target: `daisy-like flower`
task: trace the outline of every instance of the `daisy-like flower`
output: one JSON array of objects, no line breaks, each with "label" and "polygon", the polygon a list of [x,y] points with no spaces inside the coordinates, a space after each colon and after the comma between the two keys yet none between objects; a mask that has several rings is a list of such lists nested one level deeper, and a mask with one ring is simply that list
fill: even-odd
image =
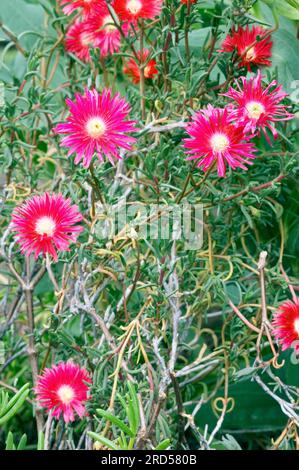
[{"label": "daisy-like flower", "polygon": [[291,347],[293,347],[296,351],[299,357],[299,299],[295,300],[294,302],[289,300],[285,302],[280,306],[278,310],[274,316],[272,324],[274,328],[273,333],[277,340],[281,345],[283,351]]},{"label": "daisy-like flower", "polygon": [[12,215],[12,229],[16,234],[16,239],[21,248],[21,252],[28,256],[34,252],[36,259],[42,252],[45,256],[48,252],[56,261],[58,260],[56,249],[59,251],[68,251],[70,243],[76,241],[78,235],[84,228],[76,224],[83,219],[76,205],[71,205],[70,199],[66,199],[60,194],[50,194],[46,192],[41,196],[34,196],[15,209]]},{"label": "daisy-like flower", "polygon": [[162,8],[163,0],[115,0],[113,4],[115,10],[121,20],[136,23],[139,18],[146,19],[153,19],[160,14]]},{"label": "daisy-like flower", "polygon": [[63,8],[63,12],[67,15],[71,14],[78,9],[82,9],[81,10],[84,16],[88,16],[89,14],[93,12],[94,8],[97,6],[105,6],[105,0],[60,0],[60,3]]},{"label": "daisy-like flower", "polygon": [[278,86],[276,81],[272,81],[268,86],[263,87],[262,82],[262,76],[259,70],[257,75],[248,79],[244,77],[239,78],[242,84],[242,87],[237,79],[236,81],[237,89],[232,88],[224,95],[234,100],[236,104],[231,114],[232,118],[246,125],[245,129],[252,133],[258,132],[263,131],[268,141],[269,139],[266,131],[268,128],[276,139],[277,132],[273,124],[278,121],[283,121],[292,119],[293,115],[288,112],[286,106],[280,102],[289,95],[282,91],[282,85]]},{"label": "daisy-like flower", "polygon": [[48,412],[52,411],[52,416],[58,418],[63,414],[63,420],[67,423],[75,420],[74,412],[76,412],[81,419],[86,414],[86,410],[84,404],[88,399],[89,384],[91,384],[91,378],[86,370],[71,362],[67,362],[58,364],[44,370],[43,374],[39,377],[35,392],[39,403],[42,407],[46,408]]},{"label": "daisy-like flower", "polygon": [[[131,77],[134,84],[138,84],[140,81],[140,70],[139,66],[132,57],[125,65],[123,69],[124,73]],[[149,55],[149,50],[145,49],[143,52],[142,60],[146,65],[144,69],[144,77],[147,79],[153,78],[158,72],[156,67],[157,63],[153,58],[146,63]],[[139,60],[141,56],[140,50],[138,53]]]},{"label": "daisy-like flower", "polygon": [[223,43],[220,52],[232,52],[236,50],[239,57],[239,67],[245,66],[251,72],[251,65],[266,65],[270,67],[271,63],[270,59],[272,55],[272,42],[268,31],[259,26],[253,26],[250,31],[248,24],[245,29],[239,25],[238,29],[232,28],[231,34],[227,35]]},{"label": "daisy-like flower", "polygon": [[[112,18],[106,5],[103,7],[95,9],[93,14],[91,14],[87,20],[87,27],[91,34],[93,38],[94,46],[99,48],[102,57],[112,54],[119,51],[121,43],[121,36],[120,32],[115,25]],[[123,29],[125,33],[126,32],[124,27]]]},{"label": "daisy-like flower", "polygon": [[234,125],[231,121],[229,107],[222,109],[208,105],[207,109],[197,112],[193,117],[186,130],[190,137],[184,140],[184,147],[188,149],[187,154],[192,154],[187,158],[188,160],[199,159],[197,167],[202,167],[205,172],[216,162],[219,177],[224,177],[226,173],[226,164],[233,169],[240,167],[246,171],[246,165],[252,164],[251,159],[255,158],[254,152],[256,151],[253,143],[247,141],[251,138],[245,132],[243,125]]},{"label": "daisy-like flower", "polygon": [[125,133],[135,131],[134,127],[135,121],[130,121],[126,119],[131,109],[128,103],[118,93],[112,97],[110,89],[106,89],[100,94],[95,90],[90,90],[86,89],[84,95],[76,94],[74,102],[67,98],[66,102],[70,109],[70,114],[65,123],[58,124],[53,131],[59,134],[67,134],[62,140],[61,145],[69,148],[68,156],[76,153],[75,164],[78,164],[83,158],[83,167],[89,167],[92,157],[96,151],[100,161],[104,161],[104,155],[113,164],[115,158],[120,159],[119,148],[131,150],[132,144],[137,140]]},{"label": "daisy-like flower", "polygon": [[84,62],[91,62],[90,49],[93,45],[93,36],[90,32],[88,26],[85,22],[81,22],[77,21],[69,28],[66,34],[66,41],[65,39],[66,50],[74,54],[81,60]]}]

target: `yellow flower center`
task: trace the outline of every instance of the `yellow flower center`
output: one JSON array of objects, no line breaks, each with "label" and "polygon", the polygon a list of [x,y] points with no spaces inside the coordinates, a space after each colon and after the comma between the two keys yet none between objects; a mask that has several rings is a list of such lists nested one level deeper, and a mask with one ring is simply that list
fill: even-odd
[{"label": "yellow flower center", "polygon": [[255,49],[256,48],[253,47],[249,48],[245,55],[246,60],[251,61],[255,59]]},{"label": "yellow flower center", "polygon": [[106,15],[103,21],[104,28],[106,32],[110,33],[116,30],[117,29],[115,25],[114,23],[113,25],[113,20],[111,16],[112,15]]},{"label": "yellow flower center", "polygon": [[265,111],[265,109],[262,103],[254,101],[250,102],[246,105],[246,107],[247,113],[249,118],[254,119],[259,119],[259,118]]},{"label": "yellow flower center", "polygon": [[298,335],[299,337],[299,319],[296,319],[294,323],[294,328],[296,332]]},{"label": "yellow flower center", "polygon": [[62,403],[66,405],[69,405],[74,398],[75,395],[72,387],[68,385],[62,385],[58,390],[57,394]]},{"label": "yellow flower center", "polygon": [[213,135],[210,141],[211,146],[213,151],[216,152],[222,152],[226,150],[229,145],[229,140],[226,135],[225,135],[221,133],[217,133]]},{"label": "yellow flower center", "polygon": [[145,78],[149,78],[151,73],[151,68],[150,66],[146,66],[144,70],[144,74]]},{"label": "yellow flower center", "polygon": [[53,235],[55,231],[56,225],[55,221],[50,217],[46,216],[43,216],[37,220],[35,227],[35,231],[40,235],[44,235],[51,236]]},{"label": "yellow flower center", "polygon": [[87,46],[91,45],[92,41],[91,35],[87,33],[82,33],[80,37],[81,45],[85,47],[86,46]]},{"label": "yellow flower center", "polygon": [[95,139],[100,137],[105,133],[106,127],[105,123],[104,122],[101,118],[97,117],[93,118],[92,118],[87,122],[86,129],[89,136]]},{"label": "yellow flower center", "polygon": [[135,15],[136,14],[141,10],[142,6],[142,5],[141,1],[137,0],[129,0],[127,3],[127,9],[130,13]]}]

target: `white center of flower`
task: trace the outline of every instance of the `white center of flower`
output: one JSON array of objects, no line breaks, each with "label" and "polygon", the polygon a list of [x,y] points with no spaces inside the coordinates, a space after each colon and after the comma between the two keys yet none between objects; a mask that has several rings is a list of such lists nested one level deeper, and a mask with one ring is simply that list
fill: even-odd
[{"label": "white center of flower", "polygon": [[63,385],[58,389],[57,393],[59,398],[63,404],[68,405],[69,405],[74,398],[75,395],[72,387],[68,385]]},{"label": "white center of flower", "polygon": [[51,236],[54,234],[56,228],[56,224],[54,220],[50,217],[46,216],[43,216],[37,220],[35,227],[35,231],[40,235],[44,235]]},{"label": "white center of flower", "polygon": [[105,133],[106,127],[105,123],[102,119],[98,117],[94,117],[89,120],[86,125],[86,129],[89,136],[95,139],[100,137]]},{"label": "white center of flower", "polygon": [[222,152],[226,150],[229,145],[229,140],[225,134],[221,133],[215,133],[212,137],[210,141],[211,146],[213,151],[216,152]]},{"label": "white center of flower", "polygon": [[80,36],[81,45],[84,46],[82,47],[88,46],[92,43],[92,39],[90,34],[86,33],[82,33]]},{"label": "white center of flower", "polygon": [[299,319],[297,318],[294,323],[294,328],[296,332],[298,335],[299,337]]},{"label": "white center of flower", "polygon": [[144,70],[144,74],[145,78],[149,78],[149,77],[151,73],[151,68],[150,66],[146,66]]},{"label": "white center of flower", "polygon": [[127,10],[132,14],[136,14],[141,10],[142,6],[142,5],[141,1],[137,0],[129,0],[127,3]]},{"label": "white center of flower", "polygon": [[260,116],[265,112],[265,108],[262,103],[255,101],[250,101],[246,106],[247,113],[249,118],[252,119],[259,119]]},{"label": "white center of flower", "polygon": [[245,55],[246,60],[250,61],[254,59],[255,57],[255,51],[254,47],[250,47],[252,48],[249,48]]},{"label": "white center of flower", "polygon": [[117,29],[115,25],[113,24],[113,20],[111,16],[110,15],[106,15],[103,21],[104,28],[106,32],[110,33],[116,30]]}]

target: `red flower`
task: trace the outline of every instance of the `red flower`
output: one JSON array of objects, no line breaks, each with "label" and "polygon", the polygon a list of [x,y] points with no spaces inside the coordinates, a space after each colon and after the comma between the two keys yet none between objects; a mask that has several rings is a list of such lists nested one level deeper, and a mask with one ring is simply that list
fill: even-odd
[{"label": "red flower", "polygon": [[275,337],[282,346],[282,350],[285,350],[291,347],[295,349],[299,356],[299,298],[294,302],[289,300],[285,302],[280,306],[278,310],[274,316],[272,324],[273,324],[274,330],[273,332]]},{"label": "red flower", "polygon": [[67,134],[63,137],[61,145],[69,148],[69,155],[76,153],[75,164],[77,164],[83,159],[83,166],[88,168],[94,153],[97,153],[99,160],[103,161],[104,154],[112,164],[115,158],[121,158],[119,154],[119,148],[131,150],[132,145],[137,140],[125,133],[134,131],[134,127],[135,121],[128,121],[127,117],[131,109],[128,103],[118,93],[111,97],[111,89],[106,89],[100,94],[95,90],[90,90],[86,89],[85,95],[75,94],[75,102],[67,98],[66,102],[70,109],[70,114],[65,123],[59,123],[53,131],[59,134]]},{"label": "red flower", "polygon": [[84,404],[88,399],[88,391],[91,378],[86,370],[70,362],[57,364],[49,368],[45,369],[43,375],[40,376],[35,390],[38,400],[43,407],[52,412],[52,416],[58,418],[63,414],[63,418],[66,423],[75,420],[74,413],[75,411],[81,419],[86,413]]},{"label": "red flower", "polygon": [[35,196],[25,202],[19,207],[15,208],[12,217],[12,229],[16,234],[16,238],[21,247],[21,252],[27,256],[34,252],[36,259],[40,253],[50,253],[56,261],[57,255],[55,248],[60,251],[67,251],[71,242],[75,242],[78,235],[83,229],[81,226],[75,225],[83,219],[76,206],[71,204],[70,199],[66,199],[60,194],[52,194],[45,193],[41,196]]},{"label": "red flower", "polygon": [[[186,5],[188,4],[188,0],[181,0],[182,5],[183,4],[187,4]],[[196,3],[198,1],[196,0],[189,0],[189,3],[192,4]]]},{"label": "red flower", "polygon": [[245,125],[247,130],[253,134],[257,129],[259,134],[262,129],[268,141],[267,129],[270,130],[275,138],[277,137],[277,132],[274,126],[275,122],[289,120],[295,117],[288,112],[286,106],[280,103],[287,95],[282,89],[281,85],[277,86],[277,82],[273,81],[267,86],[263,87],[262,82],[262,77],[260,69],[256,75],[248,79],[241,77],[242,87],[237,79],[236,81],[237,89],[231,88],[224,95],[234,100],[236,104],[233,104],[231,115],[233,119],[238,121]]},{"label": "red flower", "polygon": [[86,22],[80,23],[82,22],[75,22],[69,29],[66,34],[66,40],[65,42],[67,51],[74,54],[81,60],[84,62],[90,62],[91,59],[90,54],[90,47],[93,46],[93,37],[89,30],[88,30]]},{"label": "red flower", "polygon": [[[86,26],[90,33],[93,38],[94,46],[99,48],[102,57],[112,54],[119,51],[121,42],[121,36],[120,32],[115,25],[111,16],[109,10],[105,4],[102,8],[95,8],[94,12],[87,18]],[[123,28],[123,29],[126,34],[126,28]]]},{"label": "red flower", "polygon": [[[134,84],[138,84],[140,81],[140,70],[139,66],[132,57],[123,68],[124,73],[131,77]],[[158,72],[156,66],[156,62],[153,58],[146,63],[147,59],[149,55],[149,52],[146,48],[143,52],[142,62],[146,64],[144,71],[144,77],[147,79],[153,78]],[[140,50],[138,53],[139,60],[141,56]]]},{"label": "red flower", "polygon": [[247,142],[250,138],[244,131],[244,126],[240,125],[234,125],[231,121],[229,107],[222,109],[208,105],[207,109],[197,112],[193,117],[186,130],[190,137],[184,140],[185,148],[190,150],[186,153],[191,155],[187,160],[198,159],[198,166],[201,166],[205,172],[216,162],[219,177],[224,177],[226,172],[226,164],[233,169],[240,167],[246,171],[246,165],[252,164],[249,160],[256,158],[253,154],[256,150],[251,142]]},{"label": "red flower", "polygon": [[105,6],[105,0],[60,0],[60,2],[63,8],[63,12],[67,15],[69,15],[75,11],[79,8],[82,9],[83,14],[84,16],[88,16],[93,11],[96,6]]},{"label": "red flower", "polygon": [[113,6],[120,19],[123,21],[136,22],[139,18],[148,19],[153,19],[160,14],[162,7],[163,0],[114,0]]},{"label": "red flower", "polygon": [[245,66],[251,72],[251,65],[265,65],[270,66],[271,62],[269,59],[272,55],[271,51],[272,47],[272,42],[268,31],[259,26],[253,26],[250,31],[248,24],[245,29],[239,26],[237,30],[233,27],[230,35],[228,35],[222,44],[221,52],[232,52],[236,49],[240,61],[239,66]]}]

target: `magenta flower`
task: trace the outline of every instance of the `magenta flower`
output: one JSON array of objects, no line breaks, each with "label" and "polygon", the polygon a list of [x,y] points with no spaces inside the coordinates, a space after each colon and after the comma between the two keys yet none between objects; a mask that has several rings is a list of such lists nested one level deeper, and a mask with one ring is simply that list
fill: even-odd
[{"label": "magenta flower", "polygon": [[46,408],[48,412],[52,411],[52,416],[58,418],[62,414],[65,422],[75,421],[74,412],[76,412],[81,419],[86,414],[86,410],[84,404],[88,399],[89,384],[91,384],[91,378],[86,370],[70,362],[57,364],[49,368],[45,369],[43,374],[39,378],[35,391],[37,399],[42,407]]},{"label": "magenta flower", "polygon": [[15,209],[12,215],[12,229],[16,234],[16,239],[21,247],[21,252],[27,256],[34,253],[36,259],[40,253],[44,254],[49,253],[56,261],[58,260],[56,249],[59,251],[68,251],[71,242],[75,242],[78,234],[84,229],[76,224],[82,220],[82,215],[80,214],[76,205],[71,205],[70,199],[66,199],[60,194],[52,194],[45,193],[41,196],[34,196]]},{"label": "magenta flower", "polygon": [[273,122],[289,120],[294,116],[288,112],[286,106],[280,103],[288,94],[283,92],[281,85],[277,86],[277,82],[273,81],[267,86],[263,87],[262,82],[262,76],[259,70],[257,75],[248,79],[244,77],[240,78],[243,88],[241,86],[238,80],[236,80],[237,89],[232,88],[224,95],[234,100],[233,109],[231,115],[232,119],[234,119],[245,125],[245,130],[254,133],[258,130],[258,134],[262,130],[269,142],[269,139],[266,130],[269,128],[275,138],[277,137],[277,132],[275,128],[272,124]]},{"label": "magenta flower", "polygon": [[184,140],[184,145],[186,149],[190,149],[186,153],[191,155],[188,160],[199,159],[197,167],[202,167],[205,172],[216,162],[219,177],[224,177],[226,173],[226,164],[233,169],[239,168],[246,170],[246,165],[253,164],[250,160],[255,158],[254,152],[256,152],[253,142],[248,142],[250,138],[245,132],[244,125],[234,125],[231,121],[229,107],[222,109],[208,105],[207,109],[197,112],[193,117],[186,130],[190,137]]},{"label": "magenta flower", "polygon": [[94,47],[94,39],[87,26],[86,22],[81,22],[77,21],[67,30],[65,42],[65,46],[67,51],[75,55],[84,62],[91,62],[90,49],[92,47]]},{"label": "magenta flower", "polygon": [[293,347],[296,351],[299,357],[299,301],[298,299],[294,302],[289,300],[284,302],[279,308],[274,316],[272,324],[274,328],[273,332],[275,337],[282,346],[283,351],[289,348]]},{"label": "magenta flower", "polygon": [[94,11],[95,7],[101,6],[106,7],[105,0],[60,0],[60,3],[63,8],[63,12],[67,15],[69,15],[76,11],[76,10],[80,9],[84,16],[87,16]]},{"label": "magenta flower", "polygon": [[66,102],[70,109],[70,115],[65,123],[58,124],[53,131],[59,134],[68,134],[62,140],[61,145],[69,148],[68,156],[76,153],[75,164],[78,164],[83,158],[83,165],[85,168],[89,167],[92,157],[96,151],[100,161],[104,161],[104,155],[113,165],[115,157],[120,160],[119,149],[131,150],[132,144],[137,140],[125,133],[135,131],[134,127],[135,121],[126,120],[131,108],[127,102],[118,93],[112,98],[110,89],[106,89],[100,94],[95,90],[90,90],[86,89],[85,95],[75,94],[75,102],[67,98]]},{"label": "magenta flower", "polygon": [[[99,8],[95,8],[94,12],[89,16],[86,22],[87,27],[93,37],[94,46],[99,48],[101,56],[104,57],[108,55],[119,51],[121,43],[121,34],[115,25],[108,9],[106,5]],[[122,27],[124,34],[127,34],[128,27]]]}]

